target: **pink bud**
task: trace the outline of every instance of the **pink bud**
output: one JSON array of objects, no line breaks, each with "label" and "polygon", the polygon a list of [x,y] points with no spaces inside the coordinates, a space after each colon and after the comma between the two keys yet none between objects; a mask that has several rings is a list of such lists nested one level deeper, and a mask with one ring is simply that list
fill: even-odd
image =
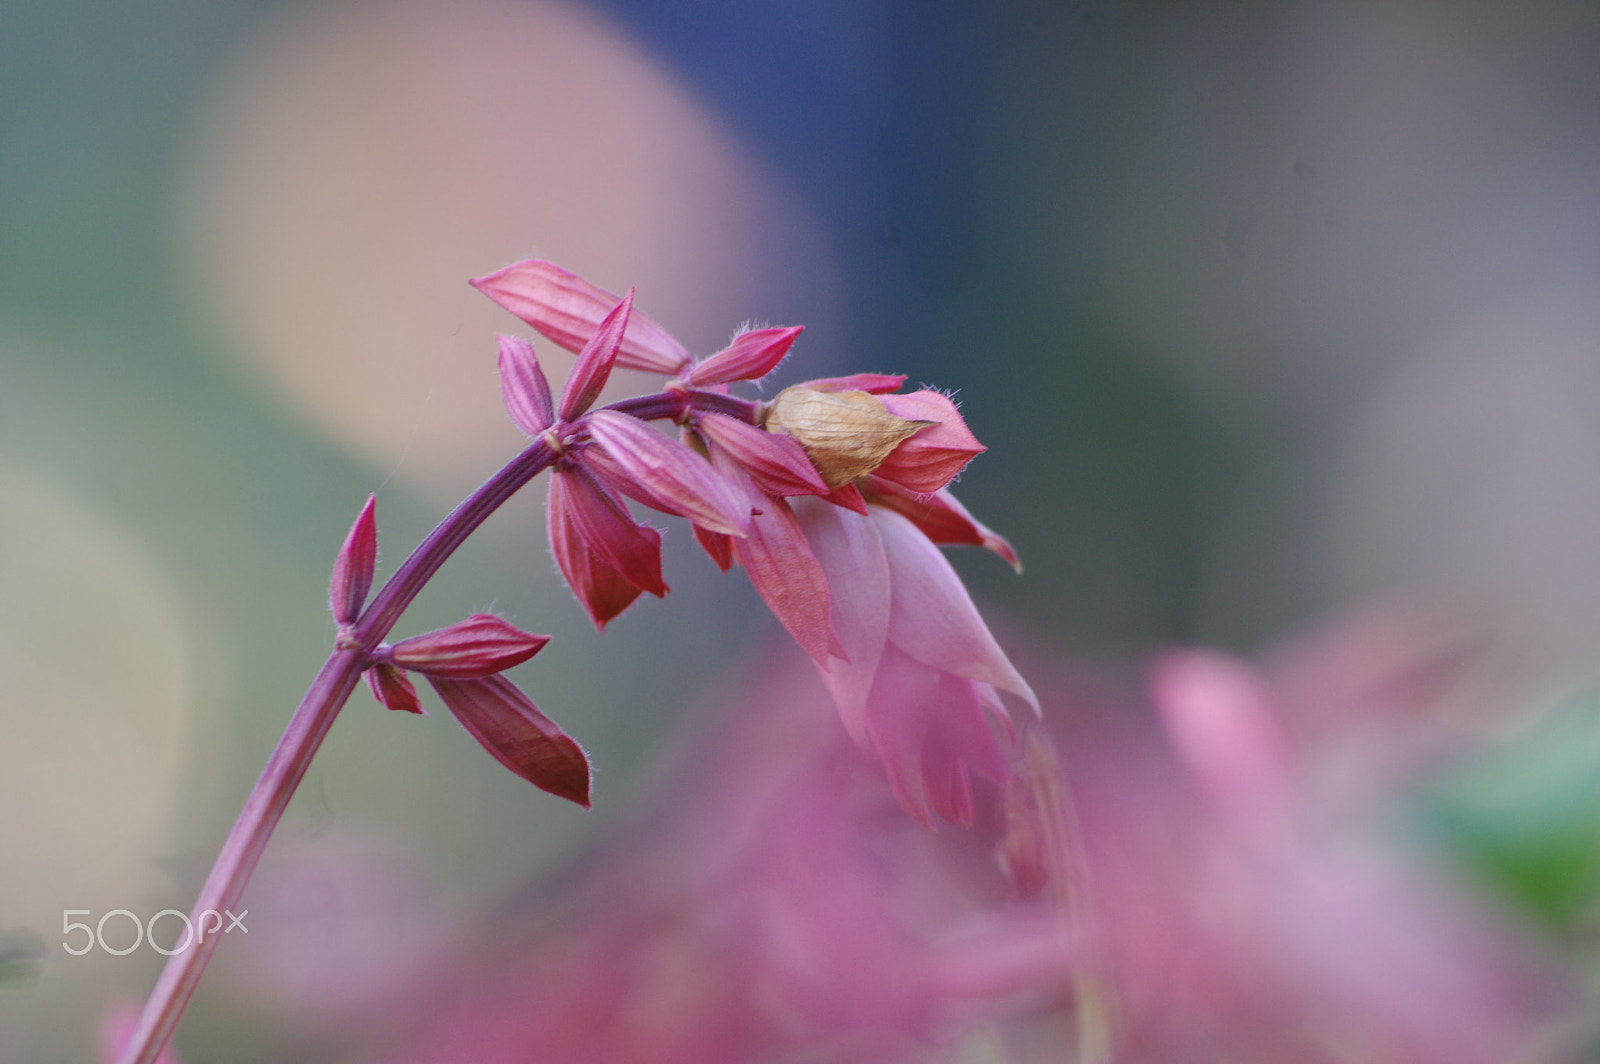
[{"label": "pink bud", "polygon": [[563,391],[560,406],[560,416],[563,421],[573,420],[589,408],[598,397],[606,382],[616,360],[620,344],[632,310],[634,290],[630,288],[626,296],[601,322],[598,329],[581,351]]},{"label": "pink bud", "polygon": [[387,663],[376,663],[366,670],[365,677],[374,696],[382,705],[391,710],[425,714],[413,685],[401,669]]},{"label": "pink bud", "polygon": [[[605,316],[620,302],[616,296],[551,263],[530,259],[469,283],[555,343],[569,351],[578,352],[590,341]],[[617,358],[618,366],[668,375],[679,374],[691,361],[690,355],[668,332],[642,312],[632,313]]]},{"label": "pink bud", "polygon": [[716,413],[704,413],[695,426],[707,440],[725,450],[747,471],[758,488],[770,495],[780,496],[828,493],[828,489],[798,440],[790,436],[765,431],[728,416]]},{"label": "pink bud", "polygon": [[948,397],[932,390],[924,390],[906,395],[882,395],[880,400],[894,414],[903,418],[934,423],[902,442],[875,470],[879,477],[899,484],[914,492],[923,493],[936,491],[946,486],[972,458],[986,450],[970,433],[955,406]]},{"label": "pink bud", "polygon": [[803,326],[747,331],[736,337],[728,347],[697,364],[689,375],[689,383],[699,387],[741,380],[758,380],[772,371],[784,358]]},{"label": "pink bud", "polygon": [[537,437],[554,423],[554,412],[549,384],[539,364],[532,343],[515,337],[500,335],[499,340],[499,365],[504,403],[513,422],[528,436]]},{"label": "pink bud", "polygon": [[823,378],[804,382],[798,386],[826,393],[849,391],[862,391],[871,394],[880,394],[896,392],[908,378],[904,375],[890,375],[874,373],[858,373],[841,377]]},{"label": "pink bud", "polygon": [[589,808],[590,774],[588,760],[580,747],[546,716],[510,681],[499,675],[475,679],[430,678],[433,687],[457,719],[493,757],[515,773],[543,790]]},{"label": "pink bud", "polygon": [[712,531],[742,537],[748,524],[749,505],[702,456],[636,418],[610,410],[598,410],[587,419],[590,436],[612,462],[592,461],[591,452],[584,452],[579,459],[610,485],[650,506],[686,518]]},{"label": "pink bud", "polygon": [[370,496],[353,525],[337,556],[330,583],[330,603],[335,621],[341,626],[353,624],[359,616],[372,584],[376,558],[375,495]]},{"label": "pink bud", "polygon": [[492,615],[476,614],[461,622],[444,629],[402,640],[389,649],[389,659],[393,664],[435,677],[462,679],[482,677],[503,671],[530,659],[549,642],[550,636],[527,633]]}]

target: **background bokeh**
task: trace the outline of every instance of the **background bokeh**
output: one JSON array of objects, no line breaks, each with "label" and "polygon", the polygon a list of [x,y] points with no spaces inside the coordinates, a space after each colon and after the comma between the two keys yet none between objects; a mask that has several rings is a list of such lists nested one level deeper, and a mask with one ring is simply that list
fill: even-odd
[{"label": "background bokeh", "polygon": [[[1444,607],[1490,634],[1496,684],[1514,707],[1583,680],[1600,644],[1600,10],[1590,3],[1187,3],[642,0],[145,0],[116,4],[11,0],[0,12],[0,871],[0,1058],[86,1060],[106,1001],[143,996],[158,957],[65,956],[58,911],[186,907],[219,839],[329,643],[324,584],[333,552],[368,492],[378,492],[383,561],[394,565],[439,516],[518,446],[498,406],[493,333],[517,326],[463,282],[535,252],[622,291],[703,355],[746,320],[809,326],[781,379],[874,369],[953,389],[987,453],[957,487],[975,514],[1013,538],[1028,568],[1020,579],[988,555],[956,561],[1001,625],[1049,656],[1121,661],[1157,644],[1196,641],[1250,654],[1325,616],[1396,596]],[[393,719],[358,692],[307,782],[262,874],[317,868],[351,917],[316,933],[393,971],[618,819],[695,699],[774,630],[739,577],[720,577],[673,528],[666,602],[647,602],[599,638],[556,578],[543,541],[541,500],[530,496],[498,515],[447,568],[401,626],[406,635],[488,608],[557,642],[517,675],[533,697],[586,745],[598,767],[596,811],[565,810],[492,765],[449,718]],[[237,1060],[241,1039],[272,1052],[271,995],[297,993],[290,978],[262,985],[274,945],[254,943],[251,963],[223,961],[185,1029],[187,1061]],[[1580,789],[1569,846],[1584,860],[1595,795]],[[1580,777],[1600,758],[1568,742],[1564,772]]]}]

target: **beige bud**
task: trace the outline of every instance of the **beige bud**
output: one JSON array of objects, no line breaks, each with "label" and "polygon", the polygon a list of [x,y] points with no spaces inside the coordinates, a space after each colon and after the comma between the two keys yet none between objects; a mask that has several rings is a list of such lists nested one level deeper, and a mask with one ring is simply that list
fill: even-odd
[{"label": "beige bud", "polygon": [[792,386],[779,393],[770,405],[765,422],[766,430],[791,436],[802,445],[825,484],[835,489],[875,470],[900,443],[933,422],[903,418],[891,413],[879,399],[864,391],[823,392],[801,386]]}]

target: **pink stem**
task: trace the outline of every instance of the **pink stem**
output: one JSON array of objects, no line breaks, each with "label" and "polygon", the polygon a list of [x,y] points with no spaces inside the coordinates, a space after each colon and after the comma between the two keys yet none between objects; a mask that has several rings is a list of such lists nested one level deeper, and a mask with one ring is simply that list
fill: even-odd
[{"label": "pink stem", "polygon": [[[355,646],[334,651],[316,676],[251,791],[214,864],[190,915],[197,932],[207,910],[221,914],[235,908],[272,834],[334,720],[353,691],[373,649],[385,637],[420,590],[456,548],[502,503],[555,460],[549,446],[542,440],[529,447],[476,490],[442,521],[403,563],[361,615],[354,628]],[[221,935],[201,933],[190,948],[170,956],[116,1064],[152,1064],[165,1046],[195,990]]]}]

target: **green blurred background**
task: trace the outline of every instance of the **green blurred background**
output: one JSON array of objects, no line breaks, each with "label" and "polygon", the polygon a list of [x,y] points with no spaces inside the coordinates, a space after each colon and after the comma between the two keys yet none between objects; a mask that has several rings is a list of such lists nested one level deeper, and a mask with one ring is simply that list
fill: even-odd
[{"label": "green blurred background", "polygon": [[[745,320],[809,325],[781,379],[872,369],[955,390],[986,454],[957,487],[974,512],[1014,540],[1028,567],[1020,580],[992,558],[961,555],[957,564],[1000,622],[1046,654],[1119,661],[1158,644],[1194,640],[1252,653],[1325,615],[1396,595],[1445,604],[1489,630],[1507,702],[1582,682],[1600,636],[1600,298],[1600,10],[1589,4],[912,2],[380,0],[317,3],[8,1],[0,11],[0,660],[9,680],[1,696],[0,1057],[87,1060],[90,1032],[107,1000],[142,996],[158,958],[64,955],[56,912],[182,908],[329,642],[324,583],[333,552],[368,492],[377,491],[383,562],[392,567],[444,511],[518,446],[497,408],[493,331],[518,327],[462,283],[532,252],[552,258],[638,302],[703,355]],[[490,608],[557,641],[517,676],[536,701],[582,740],[598,766],[596,811],[564,810],[492,765],[448,718],[392,719],[358,692],[290,814],[272,862],[350,863],[349,883],[415,883],[372,906],[409,926],[452,927],[570,854],[619,815],[696,697],[774,630],[738,577],[720,577],[673,528],[666,603],[646,602],[599,638],[555,578],[536,492],[491,521],[402,622],[401,636]],[[223,965],[194,1015],[189,1061],[238,1060],[236,1032],[269,1022],[246,965]],[[1556,845],[1581,896],[1547,901],[1564,920],[1588,906],[1595,804],[1586,791],[1561,807],[1582,815]],[[1503,826],[1477,799],[1495,788],[1465,784],[1436,807],[1492,865]]]}]

